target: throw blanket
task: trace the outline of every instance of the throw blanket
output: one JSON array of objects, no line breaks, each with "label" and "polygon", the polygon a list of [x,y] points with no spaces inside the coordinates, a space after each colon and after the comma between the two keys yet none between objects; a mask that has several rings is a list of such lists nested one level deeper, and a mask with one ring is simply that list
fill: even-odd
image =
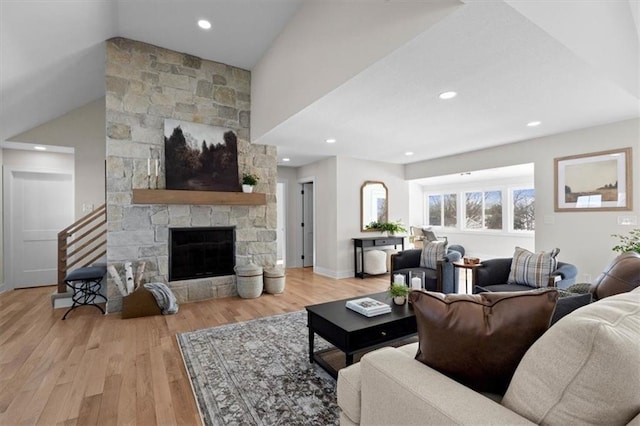
[{"label": "throw blanket", "polygon": [[178,312],[178,306],[177,301],[171,290],[163,283],[159,282],[150,283],[144,284],[144,287],[152,293],[158,305],[162,311],[162,315],[174,314]]}]

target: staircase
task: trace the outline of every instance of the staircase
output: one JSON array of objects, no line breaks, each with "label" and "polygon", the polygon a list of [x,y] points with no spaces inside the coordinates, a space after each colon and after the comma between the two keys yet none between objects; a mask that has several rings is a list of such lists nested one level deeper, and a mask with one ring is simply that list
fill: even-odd
[{"label": "staircase", "polygon": [[67,285],[64,279],[68,271],[89,265],[106,256],[106,204],[104,204],[58,233],[58,272],[57,277],[58,289],[58,293],[67,293]]}]

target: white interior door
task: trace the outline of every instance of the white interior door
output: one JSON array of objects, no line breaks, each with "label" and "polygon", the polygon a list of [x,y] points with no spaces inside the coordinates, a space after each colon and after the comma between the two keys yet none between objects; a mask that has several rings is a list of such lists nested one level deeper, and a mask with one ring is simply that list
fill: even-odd
[{"label": "white interior door", "polygon": [[282,182],[278,182],[276,195],[277,203],[277,264],[285,266],[286,250],[285,207],[285,184]]},{"label": "white interior door", "polygon": [[7,283],[10,288],[50,285],[57,283],[57,233],[74,222],[74,202],[73,175],[66,172],[54,172],[30,170],[5,169],[4,181],[5,221],[5,235],[8,241],[5,242],[5,269],[7,273]]},{"label": "white interior door", "polygon": [[314,225],[314,211],[313,202],[314,198],[313,193],[313,183],[302,183],[303,191],[302,197],[303,201],[303,267],[314,266],[314,231],[313,233]]}]

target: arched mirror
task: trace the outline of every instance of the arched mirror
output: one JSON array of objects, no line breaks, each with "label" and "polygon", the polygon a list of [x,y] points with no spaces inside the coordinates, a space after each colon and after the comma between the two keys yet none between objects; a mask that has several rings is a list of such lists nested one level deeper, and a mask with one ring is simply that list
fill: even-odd
[{"label": "arched mirror", "polygon": [[361,188],[361,230],[366,232],[373,230],[365,229],[365,227],[372,222],[388,222],[388,191],[386,186],[383,182],[375,181],[365,181]]}]

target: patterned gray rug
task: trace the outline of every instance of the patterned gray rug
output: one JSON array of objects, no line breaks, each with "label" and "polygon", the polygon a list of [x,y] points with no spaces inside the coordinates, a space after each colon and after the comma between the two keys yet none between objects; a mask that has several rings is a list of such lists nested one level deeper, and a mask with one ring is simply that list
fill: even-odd
[{"label": "patterned gray rug", "polygon": [[[306,310],[185,333],[178,334],[177,338],[203,420],[206,425],[325,425],[338,424],[338,409],[336,401],[335,380],[316,364],[310,364],[308,360],[308,329],[306,325]],[[316,351],[330,347],[327,342],[316,336],[315,343]]]}]

